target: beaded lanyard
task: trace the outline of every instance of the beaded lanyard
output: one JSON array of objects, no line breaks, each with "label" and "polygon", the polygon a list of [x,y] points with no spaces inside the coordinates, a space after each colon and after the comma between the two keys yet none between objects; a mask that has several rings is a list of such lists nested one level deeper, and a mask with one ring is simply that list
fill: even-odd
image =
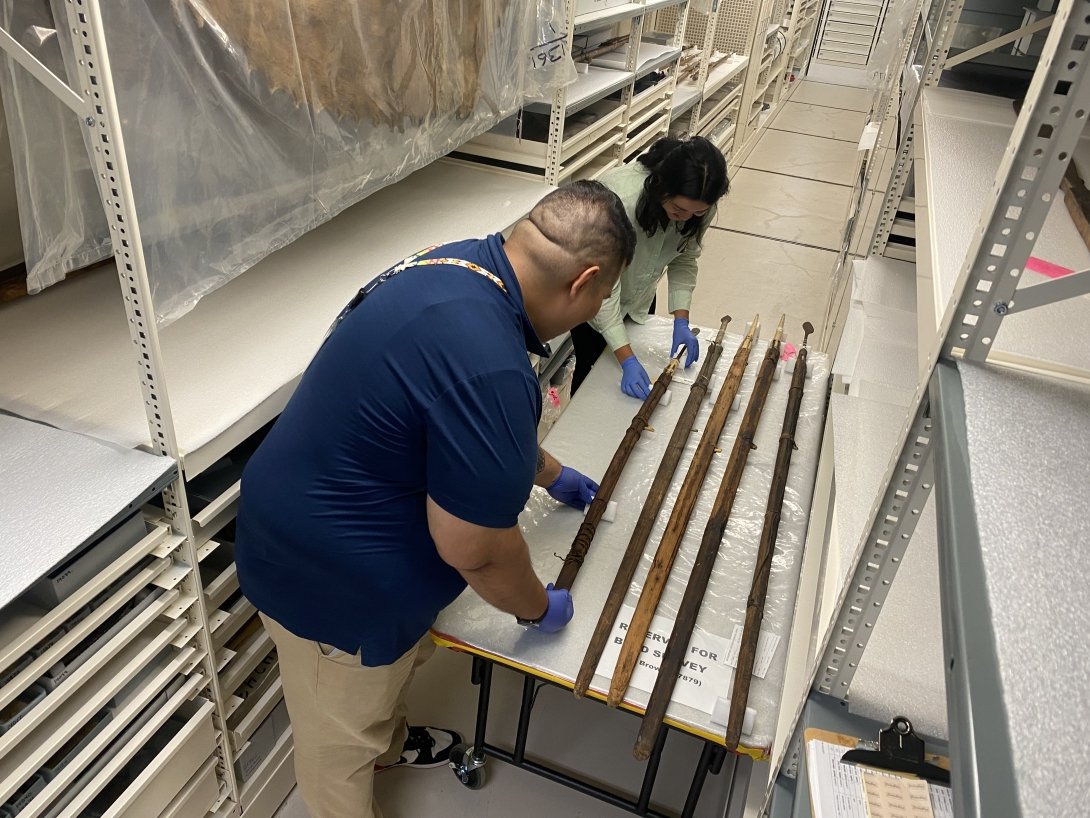
[{"label": "beaded lanyard", "polygon": [[463,259],[449,258],[420,259],[434,250],[441,245],[432,245],[410,256],[382,273],[358,291],[333,321],[323,339],[323,343],[344,319],[372,292],[379,286],[405,270],[413,267],[435,265],[449,265],[462,267],[470,270],[486,278],[506,294],[508,289],[499,277],[477,264]]}]

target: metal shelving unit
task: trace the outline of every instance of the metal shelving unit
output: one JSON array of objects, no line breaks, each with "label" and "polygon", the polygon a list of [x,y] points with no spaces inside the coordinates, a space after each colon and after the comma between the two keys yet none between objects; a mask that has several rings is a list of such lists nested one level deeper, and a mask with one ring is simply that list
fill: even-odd
[{"label": "metal shelving unit", "polygon": [[[916,264],[901,267],[889,295],[918,337],[918,353],[909,348],[897,367],[915,378],[912,393],[885,402],[882,437],[892,449],[865,515],[836,501],[832,518],[849,513],[854,523],[839,522],[841,570],[825,581],[834,603],[826,607],[829,625],[814,646],[809,671],[799,676],[800,711],[782,738],[764,806],[765,814],[793,815],[806,782],[799,774],[801,729],[821,721],[814,713],[860,710],[867,676],[906,657],[879,650],[882,628],[897,625],[901,585],[938,597],[941,610],[941,663],[919,678],[944,690],[942,719],[926,729],[931,739],[948,730],[956,815],[1075,815],[1088,778],[1077,726],[1090,711],[1084,683],[1085,582],[1090,566],[1081,556],[1087,517],[1079,488],[1086,467],[1080,432],[1090,414],[1090,377],[1080,343],[1058,343],[1060,331],[1084,324],[1090,312],[1090,272],[1070,272],[1052,280],[1033,273],[1032,255],[1085,271],[1088,251],[1070,223],[1057,191],[1063,172],[1078,150],[1090,100],[1086,44],[1090,39],[1086,2],[1061,2],[1018,116],[1007,100],[938,87],[962,4],[954,0],[930,9],[920,5],[903,57],[923,65],[920,94],[890,101],[886,111],[915,110],[915,127],[902,130],[882,218],[872,249],[880,252],[915,161]],[[853,310],[835,370],[848,395],[833,394],[833,420],[845,424],[859,407],[845,402],[868,365],[851,349],[880,315]],[[912,581],[905,566],[927,553],[925,531],[935,526],[932,578]],[[855,268],[869,270],[859,286],[873,287],[895,264],[877,255]],[[901,684],[917,698],[921,683],[902,673],[879,684],[895,695]],[[848,731],[863,734],[880,726],[883,713],[869,712],[870,719]],[[856,507],[862,494],[847,477],[843,488]],[[1048,622],[1049,637],[1042,640],[1038,622]],[[877,475],[877,456],[866,468]]]},{"label": "metal shelving unit", "polygon": [[[576,15],[576,0],[567,0],[567,48],[570,53],[578,41],[588,48],[613,37],[628,36],[628,41],[611,52],[592,58],[589,64],[584,63],[574,83],[557,91],[551,101],[531,103],[490,131],[459,147],[458,156],[496,166],[514,175],[542,179],[552,186],[582,178],[595,178],[638,153],[668,129],[678,64],[683,54],[682,46],[688,10],[688,0],[626,3]],[[669,14],[673,26],[652,38],[647,18]]]},{"label": "metal shelving unit", "polygon": [[[0,468],[0,505],[8,566],[0,586],[0,708],[5,716],[0,738],[0,805],[29,818],[45,814],[84,815],[91,808],[119,815],[168,815],[177,810],[203,815],[228,800],[227,785],[216,776],[215,763],[225,735],[213,724],[214,703],[201,695],[208,683],[195,573],[186,559],[184,539],[144,506],[177,479],[178,468],[170,458],[107,446],[98,441],[0,413],[0,441],[6,456]],[[69,515],[42,514],[42,509],[71,508]],[[145,761],[132,762],[138,752]]]},{"label": "metal shelving unit", "polygon": [[[140,216],[134,200],[98,0],[70,0],[62,9],[81,46],[71,87],[4,38],[5,52],[59,96],[87,128],[104,211],[111,221],[115,258],[67,283],[5,306],[0,335],[16,354],[4,357],[0,406],[29,418],[120,444],[126,455],[168,463],[170,475],[129,508],[151,501],[147,536],[90,580],[65,606],[33,616],[15,601],[16,629],[0,628],[0,661],[11,665],[117,579],[126,584],[0,688],[0,697],[40,695],[29,677],[122,605],[151,589],[150,601],[86,663],[0,739],[0,790],[32,798],[36,815],[60,797],[75,794],[60,815],[85,815],[106,784],[130,773],[133,779],[113,808],[118,815],[163,816],[269,816],[294,785],[291,742],[273,646],[238,587],[231,542],[242,466],[285,404],[332,318],[368,275],[429,244],[496,232],[509,227],[551,188],[541,178],[521,179],[478,165],[442,159],[353,206],[204,298],[188,313],[162,330],[149,316],[155,315],[140,239]],[[37,763],[61,751],[74,753],[79,764],[51,782],[34,778]],[[78,747],[63,747],[75,731],[109,710],[110,720]],[[129,765],[137,750],[162,747],[142,773]],[[88,507],[87,495],[55,504],[66,511]],[[298,274],[318,268],[322,276]]]}]

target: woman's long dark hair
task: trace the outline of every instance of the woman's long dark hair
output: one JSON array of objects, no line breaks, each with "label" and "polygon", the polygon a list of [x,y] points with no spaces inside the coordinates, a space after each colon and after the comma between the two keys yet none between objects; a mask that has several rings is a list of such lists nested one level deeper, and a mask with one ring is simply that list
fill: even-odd
[{"label": "woman's long dark hair", "polygon": [[636,209],[636,220],[648,237],[667,228],[670,220],[662,205],[664,199],[679,195],[709,204],[709,210],[706,216],[689,218],[679,230],[683,238],[678,250],[682,250],[689,239],[695,236],[699,241],[713,217],[716,203],[730,189],[724,155],[709,141],[702,137],[693,137],[683,140],[666,136],[656,141],[637,161],[649,170]]}]

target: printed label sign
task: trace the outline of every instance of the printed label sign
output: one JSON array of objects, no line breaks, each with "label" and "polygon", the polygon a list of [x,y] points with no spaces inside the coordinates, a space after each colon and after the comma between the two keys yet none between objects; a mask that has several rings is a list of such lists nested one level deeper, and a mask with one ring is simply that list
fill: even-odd
[{"label": "printed label sign", "polygon": [[[728,692],[733,672],[727,663],[728,640],[696,629],[691,639],[671,700],[711,714],[717,698]],[[657,616],[652,619],[650,629],[642,647],[641,657],[631,679],[630,687],[650,693],[658,676],[658,671],[674,624],[673,620]],[[611,678],[634,611],[631,606],[623,606],[598,666],[597,673],[606,678]]]}]

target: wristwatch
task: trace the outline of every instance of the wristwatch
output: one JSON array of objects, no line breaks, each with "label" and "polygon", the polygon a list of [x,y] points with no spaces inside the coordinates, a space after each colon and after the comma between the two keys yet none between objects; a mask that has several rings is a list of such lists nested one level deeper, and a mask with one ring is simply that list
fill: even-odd
[{"label": "wristwatch", "polygon": [[548,606],[546,606],[546,610],[539,617],[532,619],[527,619],[516,617],[517,624],[527,627],[538,627],[545,617],[548,611]]}]

